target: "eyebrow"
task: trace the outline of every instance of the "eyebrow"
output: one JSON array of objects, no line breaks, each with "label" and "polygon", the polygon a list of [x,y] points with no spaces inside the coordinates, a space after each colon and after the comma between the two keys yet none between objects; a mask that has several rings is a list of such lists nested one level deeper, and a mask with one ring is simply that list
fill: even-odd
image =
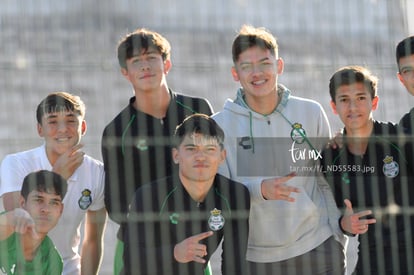
[{"label": "eyebrow", "polygon": [[184,144],[181,144],[185,147],[189,147],[190,146],[195,147],[196,145],[192,143],[188,143]]},{"label": "eyebrow", "polygon": [[[47,119],[50,119],[58,117],[58,114],[54,113],[52,113],[45,115],[46,120]],[[64,116],[67,117],[76,117],[77,115],[72,112],[68,113]]]},{"label": "eyebrow", "polygon": [[[360,95],[368,96],[369,94],[370,93],[365,91],[363,92],[360,91],[356,93],[355,96],[362,96]],[[350,97],[350,95],[337,95],[338,98],[346,98]]]},{"label": "eyebrow", "polygon": [[157,50],[153,49],[149,49],[144,52],[136,53],[134,53],[133,56],[130,57],[133,58],[145,55],[156,54],[160,54]]},{"label": "eyebrow", "polygon": [[199,145],[191,143],[186,143],[188,144],[182,144],[182,146],[187,147],[197,147],[201,146],[208,147],[214,147],[221,146],[217,143],[218,144],[212,143]]},{"label": "eyebrow", "polygon": [[61,203],[62,201],[62,199],[58,198],[54,198],[50,200],[53,201]]},{"label": "eyebrow", "polygon": [[[62,202],[62,199],[60,198],[51,198],[50,201]],[[36,198],[40,198],[45,199],[45,196],[41,195],[34,195],[33,198],[38,199]]]},{"label": "eyebrow", "polygon": [[407,65],[409,66],[404,66],[400,68],[400,70],[407,69],[413,69],[414,67],[414,66]]},{"label": "eyebrow", "polygon": [[[271,59],[268,57],[267,57],[260,59],[258,62],[258,63],[269,60]],[[250,62],[246,61],[244,62],[240,62],[241,66],[243,64],[253,64],[253,62]]]}]

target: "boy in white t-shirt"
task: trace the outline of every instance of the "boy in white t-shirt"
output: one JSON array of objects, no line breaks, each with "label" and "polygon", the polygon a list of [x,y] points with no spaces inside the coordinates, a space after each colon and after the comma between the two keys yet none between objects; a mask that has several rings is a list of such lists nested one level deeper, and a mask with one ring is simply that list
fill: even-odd
[{"label": "boy in white t-shirt", "polygon": [[[19,192],[24,177],[31,172],[44,169],[56,172],[68,180],[68,190],[63,202],[65,206],[63,213],[57,225],[49,234],[56,246],[64,261],[64,267],[63,274],[98,274],[102,257],[103,245],[103,237],[107,216],[104,204],[104,173],[102,163],[88,156],[81,150],[82,146],[80,143],[81,137],[86,132],[85,111],[85,105],[79,97],[65,92],[57,92],[48,95],[38,106],[36,111],[38,135],[44,139],[44,144],[36,148],[26,151],[8,155],[4,159],[1,164],[1,171],[0,196],[2,196],[5,210],[9,211],[19,206]],[[80,228],[83,220],[85,220],[84,237],[81,250],[79,255],[80,235]]]}]

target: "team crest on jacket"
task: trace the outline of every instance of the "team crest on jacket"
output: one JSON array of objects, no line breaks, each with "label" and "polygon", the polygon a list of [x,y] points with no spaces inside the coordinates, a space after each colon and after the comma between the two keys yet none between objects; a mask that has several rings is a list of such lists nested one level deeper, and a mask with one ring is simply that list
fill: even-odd
[{"label": "team crest on jacket", "polygon": [[89,189],[85,189],[82,191],[82,195],[78,201],[79,206],[82,210],[86,210],[91,204],[92,202],[91,191]]},{"label": "team crest on jacket", "polygon": [[384,164],[383,167],[383,171],[384,175],[390,178],[392,178],[396,177],[399,173],[399,166],[397,162],[393,160],[393,157],[391,156],[386,156],[383,160]]},{"label": "team crest on jacket", "polygon": [[211,211],[210,212],[211,214],[208,221],[209,227],[211,230],[216,231],[217,231],[223,228],[224,226],[225,220],[223,216],[221,214],[221,210],[219,210],[216,208],[215,208]]},{"label": "team crest on jacket", "polygon": [[139,139],[136,144],[136,148],[141,151],[145,151],[148,150],[148,146],[147,141],[146,139]]},{"label": "team crest on jacket", "polygon": [[293,130],[292,128],[290,135],[292,140],[299,144],[301,144],[305,141],[306,133],[304,129],[302,128],[302,124],[298,123],[294,123],[292,126]]},{"label": "team crest on jacket", "polygon": [[342,174],[341,178],[342,182],[346,184],[350,184],[349,174],[346,172]]},{"label": "team crest on jacket", "polygon": [[179,221],[180,215],[179,213],[172,213],[169,217],[169,219],[171,223],[172,224],[173,224],[177,225]]},{"label": "team crest on jacket", "polygon": [[3,275],[11,274],[15,274],[16,264],[13,264],[10,268],[5,262],[5,266],[0,266],[0,274],[5,274]]}]

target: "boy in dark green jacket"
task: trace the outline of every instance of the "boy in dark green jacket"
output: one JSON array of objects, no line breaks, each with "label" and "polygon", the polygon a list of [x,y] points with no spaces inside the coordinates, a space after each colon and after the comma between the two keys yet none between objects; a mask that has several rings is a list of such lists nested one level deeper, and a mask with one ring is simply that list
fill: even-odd
[{"label": "boy in dark green jacket", "polygon": [[25,177],[21,191],[21,208],[16,208],[11,211],[0,214],[0,273],[10,275],[14,274],[37,275],[56,275],[62,273],[63,265],[62,259],[50,238],[46,235],[57,223],[63,211],[63,205],[62,201],[67,189],[67,184],[66,180],[56,173],[44,170],[31,173]]}]

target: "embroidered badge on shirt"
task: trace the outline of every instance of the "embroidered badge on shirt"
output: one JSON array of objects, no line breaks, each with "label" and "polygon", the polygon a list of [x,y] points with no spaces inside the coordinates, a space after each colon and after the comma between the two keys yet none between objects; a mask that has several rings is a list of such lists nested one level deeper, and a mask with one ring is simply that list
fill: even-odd
[{"label": "embroidered badge on shirt", "polygon": [[342,182],[346,184],[350,184],[349,174],[346,172],[342,174],[341,178]]},{"label": "embroidered badge on shirt", "polygon": [[399,173],[399,166],[397,162],[393,160],[393,157],[391,156],[386,156],[383,160],[384,164],[383,167],[383,171],[384,175],[390,178],[392,178],[396,177]]},{"label": "embroidered badge on shirt", "polygon": [[305,141],[306,133],[304,129],[302,128],[302,124],[298,123],[294,123],[292,126],[293,130],[292,128],[290,135],[292,140],[299,144],[301,144]]},{"label": "embroidered badge on shirt", "polygon": [[82,210],[86,210],[91,204],[92,202],[91,191],[89,189],[85,189],[82,191],[82,195],[78,201],[79,206]]},{"label": "embroidered badge on shirt", "polygon": [[211,212],[210,210],[211,215],[209,218],[208,223],[211,230],[216,231],[217,231],[223,228],[224,226],[225,220],[223,216],[221,214],[221,210],[214,208]]},{"label": "embroidered badge on shirt", "polygon": [[176,225],[177,223],[178,225],[180,215],[177,213],[172,213],[169,217],[171,223]]},{"label": "embroidered badge on shirt", "polygon": [[6,274],[4,275],[10,274],[14,274],[15,272],[16,264],[13,264],[11,268],[10,267],[10,272],[7,271],[8,268],[6,267],[0,267],[0,274]]},{"label": "embroidered badge on shirt", "polygon": [[149,150],[148,149],[147,140],[145,139],[139,139],[136,144],[136,148],[141,151]]},{"label": "embroidered badge on shirt", "polygon": [[246,136],[245,137],[241,137],[239,143],[238,141],[238,145],[242,147],[245,150],[251,149],[252,147],[252,142],[250,137]]}]

